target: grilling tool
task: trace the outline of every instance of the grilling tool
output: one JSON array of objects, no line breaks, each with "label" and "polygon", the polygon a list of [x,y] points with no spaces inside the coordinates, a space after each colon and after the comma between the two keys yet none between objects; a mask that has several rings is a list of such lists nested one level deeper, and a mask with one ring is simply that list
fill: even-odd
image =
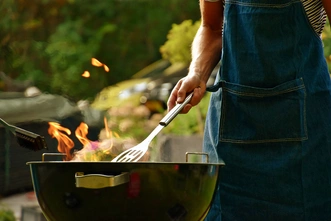
[{"label": "grilling tool", "polygon": [[43,136],[39,135],[34,133],[15,126],[8,124],[7,122],[0,118],[0,124],[1,124],[8,130],[14,134],[16,138],[18,143],[21,147],[26,148],[31,150],[36,151],[46,148],[47,148],[47,146]]},{"label": "grilling tool", "polygon": [[174,119],[184,107],[185,105],[189,103],[193,95],[192,91],[186,98],[183,103],[178,104],[164,116],[159,123],[159,125],[150,133],[148,137],[139,144],[123,152],[113,159],[112,162],[136,162],[144,156],[147,151],[149,147],[150,142],[154,139],[157,134]]}]

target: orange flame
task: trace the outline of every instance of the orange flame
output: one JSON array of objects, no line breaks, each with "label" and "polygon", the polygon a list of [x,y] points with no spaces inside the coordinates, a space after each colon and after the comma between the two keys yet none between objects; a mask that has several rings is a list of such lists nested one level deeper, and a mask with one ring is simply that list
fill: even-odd
[{"label": "orange flame", "polygon": [[103,67],[106,72],[109,72],[109,67],[106,65],[102,63],[98,60],[96,58],[92,58],[91,60],[91,64],[94,66],[99,67]]},{"label": "orange flame", "polygon": [[102,63],[96,59],[94,58],[91,59],[91,64],[94,66],[98,67],[102,67],[103,65],[103,63]]},{"label": "orange flame", "polygon": [[79,141],[85,146],[89,145],[91,142],[87,137],[86,135],[88,134],[88,125],[84,123],[81,123],[77,128],[75,132],[75,134]]},{"label": "orange flame", "polygon": [[104,64],[104,70],[107,72],[109,72],[109,67]]},{"label": "orange flame", "polygon": [[111,142],[109,149],[104,150],[104,152],[107,152],[112,148],[113,144],[113,136],[115,136],[117,138],[121,137],[117,134],[119,133],[114,132],[109,130],[107,119],[108,118],[104,117],[104,121],[106,136],[108,138],[110,138]]},{"label": "orange flame", "polygon": [[104,117],[104,122],[106,134],[106,136],[108,139],[110,134],[109,129],[107,119],[108,118]]},{"label": "orange flame", "polygon": [[82,75],[83,77],[88,78],[90,77],[90,73],[88,71],[84,71],[84,73]]},{"label": "orange flame", "polygon": [[80,150],[73,153],[74,142],[67,136],[72,134],[69,129],[62,126],[58,123],[54,122],[49,122],[49,127],[48,132],[52,137],[57,139],[58,143],[58,147],[57,148],[60,153],[65,153],[66,155],[65,160],[70,161],[70,160],[83,161],[89,160],[90,161],[98,161],[97,156],[90,154],[97,150],[101,150],[104,154],[110,154],[113,147],[113,138],[119,138],[120,136],[115,132],[109,130],[108,123],[106,117],[104,119],[105,129],[106,135],[108,142],[105,143],[97,141],[92,141],[87,138],[88,130],[88,125],[82,122],[75,130],[75,135],[79,141],[83,144],[83,148]]},{"label": "orange flame", "polygon": [[66,135],[71,135],[71,131],[68,129],[61,126],[60,125],[59,123],[53,122],[49,122],[49,127],[48,132],[53,138],[57,139],[58,143],[58,147],[57,148],[60,153],[65,153],[66,155],[66,160],[70,160],[72,159],[71,150],[74,146],[74,142]]}]

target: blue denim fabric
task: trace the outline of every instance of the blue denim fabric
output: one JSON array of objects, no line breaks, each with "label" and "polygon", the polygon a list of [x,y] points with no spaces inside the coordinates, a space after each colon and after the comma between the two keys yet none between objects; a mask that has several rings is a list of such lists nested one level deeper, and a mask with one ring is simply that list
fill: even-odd
[{"label": "blue denim fabric", "polygon": [[311,26],[304,11],[301,0],[225,0],[222,66],[218,78],[220,89],[212,94],[205,129],[204,150],[223,160],[226,166],[220,170],[219,184],[210,210],[205,220],[210,221],[274,221],[300,221],[331,220],[331,87],[330,78],[324,56],[322,42]]}]

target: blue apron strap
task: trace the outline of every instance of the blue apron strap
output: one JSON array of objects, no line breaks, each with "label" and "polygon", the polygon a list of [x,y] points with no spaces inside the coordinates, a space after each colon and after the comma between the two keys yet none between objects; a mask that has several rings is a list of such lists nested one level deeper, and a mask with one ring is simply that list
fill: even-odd
[{"label": "blue apron strap", "polygon": [[217,89],[219,89],[223,86],[224,82],[222,79],[221,81],[219,81],[215,84],[206,88],[206,91],[211,92],[215,92],[219,90]]}]

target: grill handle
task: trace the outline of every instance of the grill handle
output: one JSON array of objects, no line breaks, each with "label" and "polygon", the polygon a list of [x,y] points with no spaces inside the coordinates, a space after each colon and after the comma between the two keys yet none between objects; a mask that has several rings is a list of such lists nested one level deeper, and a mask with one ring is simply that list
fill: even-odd
[{"label": "grill handle", "polygon": [[75,173],[76,187],[78,188],[99,189],[109,187],[114,187],[129,182],[129,174],[128,172],[124,172],[120,174],[115,176],[111,175],[95,174],[90,174],[84,175],[84,173],[82,172],[77,172]]}]

